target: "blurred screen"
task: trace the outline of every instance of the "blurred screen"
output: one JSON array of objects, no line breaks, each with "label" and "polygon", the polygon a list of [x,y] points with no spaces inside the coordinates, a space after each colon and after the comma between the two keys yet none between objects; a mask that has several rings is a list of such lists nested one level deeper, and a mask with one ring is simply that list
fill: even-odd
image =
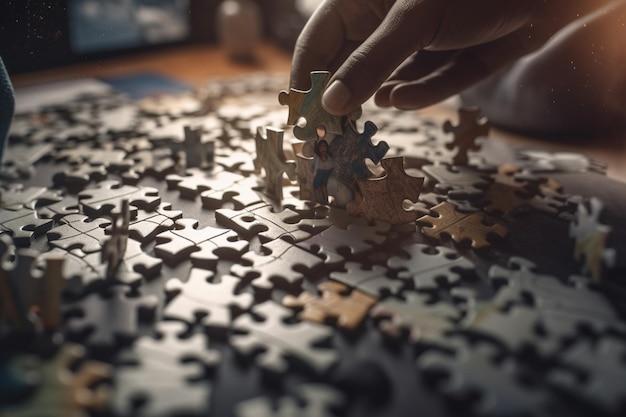
[{"label": "blurred screen", "polygon": [[189,16],[190,0],[70,0],[69,7],[70,44],[74,53],[87,53],[120,49],[135,48],[143,46],[170,43],[184,40],[189,37],[191,29]]}]

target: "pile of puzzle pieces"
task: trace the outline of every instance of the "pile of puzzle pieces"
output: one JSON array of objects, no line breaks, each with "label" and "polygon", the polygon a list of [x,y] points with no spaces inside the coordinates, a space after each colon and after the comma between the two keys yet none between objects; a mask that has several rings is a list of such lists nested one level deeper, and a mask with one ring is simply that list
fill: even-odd
[{"label": "pile of puzzle pieces", "polygon": [[[582,155],[512,148],[490,136],[487,122],[474,110],[460,110],[458,122],[439,123],[414,113],[377,109],[370,105],[341,118],[326,114],[318,103],[329,74],[313,73],[311,90],[277,93],[286,83],[285,76],[255,75],[213,82],[187,95],[134,102],[120,94],[91,95],[16,116],[0,174],[0,416],[416,416],[550,416],[625,415],[626,338],[624,265],[626,185],[604,177],[604,166]],[[328,186],[329,203],[316,201],[312,187],[316,144],[320,125],[327,136],[334,166]]]}]

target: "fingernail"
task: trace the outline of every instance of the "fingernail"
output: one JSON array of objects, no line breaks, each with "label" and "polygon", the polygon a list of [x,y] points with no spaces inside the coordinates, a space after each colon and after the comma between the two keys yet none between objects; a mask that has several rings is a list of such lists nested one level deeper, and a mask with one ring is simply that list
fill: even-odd
[{"label": "fingernail", "polygon": [[331,113],[340,114],[345,111],[345,107],[349,102],[351,98],[351,92],[343,82],[339,80],[334,80],[324,93],[322,97],[322,104],[325,109]]}]

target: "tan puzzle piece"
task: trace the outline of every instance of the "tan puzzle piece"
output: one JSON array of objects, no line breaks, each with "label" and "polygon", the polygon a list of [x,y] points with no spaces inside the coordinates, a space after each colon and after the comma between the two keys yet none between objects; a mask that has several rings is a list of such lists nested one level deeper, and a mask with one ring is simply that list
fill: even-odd
[{"label": "tan puzzle piece", "polygon": [[440,240],[445,235],[449,235],[455,242],[459,243],[466,239],[472,241],[471,246],[476,249],[489,246],[490,242],[487,239],[487,235],[494,234],[503,237],[508,233],[508,229],[504,225],[497,223],[487,225],[485,222],[491,219],[483,213],[479,212],[464,213],[457,211],[455,206],[448,202],[444,202],[430,209],[439,216],[438,217],[431,215],[424,216],[417,220],[419,224],[426,224],[431,226],[422,227],[422,231],[426,236]]},{"label": "tan puzzle piece", "polygon": [[349,294],[345,295],[349,289],[346,285],[332,281],[327,281],[319,284],[318,288],[322,293],[321,297],[312,294],[308,292],[303,292],[297,297],[288,295],[282,299],[283,305],[292,308],[303,308],[298,317],[305,320],[324,324],[328,318],[335,318],[337,321],[337,326],[342,328],[351,329],[358,327],[366,316],[370,308],[374,305],[377,300],[376,298],[358,290],[354,290]]},{"label": "tan puzzle piece", "polygon": [[255,139],[256,149],[257,155],[254,161],[255,168],[259,173],[262,167],[265,172],[265,192],[278,200],[282,200],[283,196],[283,175],[285,172],[291,181],[296,181],[296,162],[286,159],[283,147],[283,130],[270,127],[266,127],[264,133],[262,127],[258,127]]}]

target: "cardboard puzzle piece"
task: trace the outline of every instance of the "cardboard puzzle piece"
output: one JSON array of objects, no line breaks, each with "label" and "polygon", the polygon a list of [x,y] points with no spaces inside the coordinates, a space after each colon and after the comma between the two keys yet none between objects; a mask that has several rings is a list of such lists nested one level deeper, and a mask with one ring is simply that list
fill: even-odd
[{"label": "cardboard puzzle piece", "polygon": [[137,337],[140,319],[153,315],[158,305],[158,300],[156,296],[130,296],[126,294],[128,287],[122,286],[116,286],[103,291],[89,295],[81,300],[68,304],[65,313],[69,318],[65,327],[69,332],[86,336],[86,343],[91,346],[102,347],[112,347],[117,345],[119,337],[127,339]]},{"label": "cardboard puzzle piece", "polygon": [[[10,210],[18,210],[22,208],[29,208],[33,210],[41,198],[48,197],[52,197],[51,195],[45,187],[24,187],[20,184],[18,184],[0,188],[0,208]],[[54,198],[47,203],[49,204],[58,200],[58,198]]]},{"label": "cardboard puzzle piece", "polygon": [[296,397],[284,396],[277,400],[275,404],[267,397],[257,397],[243,401],[236,405],[234,412],[235,417],[286,417],[290,416],[313,417],[321,417],[334,415],[333,410],[341,409],[344,406],[345,398],[343,394],[329,385],[308,383],[308,384],[299,385],[296,389]]},{"label": "cardboard puzzle piece", "polygon": [[[201,128],[193,128],[189,126],[184,126],[184,141],[179,145],[185,156],[184,160],[186,168],[209,166],[213,164],[215,152],[215,142],[212,140],[203,140],[203,133]],[[173,149],[177,149],[176,145]]]},{"label": "cardboard puzzle piece", "polygon": [[411,343],[438,343],[446,333],[455,329],[456,323],[461,317],[461,312],[450,304],[441,302],[433,303],[430,296],[414,292],[405,292],[402,299],[391,297],[377,303],[370,311],[370,315],[379,321],[379,329],[392,338],[398,340],[406,336]]},{"label": "cardboard puzzle piece", "polygon": [[405,210],[403,204],[405,200],[417,203],[424,179],[407,175],[404,169],[402,157],[383,159],[381,163],[385,171],[384,177],[359,180],[356,185],[360,192],[360,197],[347,205],[347,212],[355,216],[362,214],[369,220],[378,220],[393,224],[402,224],[414,222],[417,218],[417,212],[410,210]]},{"label": "cardboard puzzle piece", "polygon": [[338,353],[333,349],[321,347],[317,343],[322,343],[332,335],[332,328],[310,322],[288,323],[284,321],[293,315],[293,311],[270,301],[268,301],[254,307],[253,312],[264,320],[259,322],[253,320],[251,315],[245,314],[235,319],[232,325],[235,329],[245,333],[236,333],[230,337],[230,344],[243,356],[250,356],[256,354],[254,362],[270,376],[279,376],[287,372],[290,367],[288,359],[296,360],[317,374],[324,374],[338,361]]},{"label": "cardboard puzzle piece", "polygon": [[[321,125],[325,127],[327,133],[336,134],[340,134],[343,132],[342,121],[342,116],[338,116],[332,115],[324,110],[321,103],[322,94],[330,78],[330,73],[327,71],[313,71],[311,74],[311,89],[307,91],[292,89],[288,92],[282,90],[279,95],[279,100],[280,104],[289,106],[289,113],[287,123],[290,126],[294,126],[294,134],[298,139],[305,140],[313,140],[317,139],[316,128]],[[345,116],[354,121],[358,120],[363,112],[360,108]],[[305,118],[306,126],[299,126],[298,123],[301,118]]]},{"label": "cardboard puzzle piece", "polygon": [[208,415],[212,391],[209,381],[203,378],[206,370],[215,368],[220,360],[220,352],[207,347],[207,339],[203,334],[199,333],[183,338],[186,326],[179,322],[160,322],[157,326],[157,338],[144,336],[137,340],[129,351],[125,352],[116,369],[113,395],[111,407],[116,415],[127,417],[134,416],[203,415]]},{"label": "cardboard puzzle piece", "polygon": [[479,391],[482,395],[472,408],[476,414],[498,416],[515,414],[520,415],[546,416],[553,415],[546,409],[548,398],[545,391],[526,386],[517,381],[516,376],[519,372],[519,368],[513,360],[509,358],[503,360],[499,363],[495,363],[494,354],[491,347],[484,345],[479,345],[475,347],[459,349],[455,356],[451,357],[443,352],[433,351],[426,353],[418,359],[418,365],[423,372],[438,374],[445,373],[449,376],[447,382],[443,389],[446,396],[457,397],[466,394],[471,390]]},{"label": "cardboard puzzle piece", "polygon": [[137,187],[121,184],[115,181],[105,181],[98,184],[97,187],[85,190],[79,194],[79,201],[81,209],[87,216],[96,217],[110,213],[112,210],[119,209],[123,200],[128,200],[130,205],[138,209],[151,210],[158,208],[161,202],[157,189],[150,187]]},{"label": "cardboard puzzle piece", "polygon": [[490,129],[490,125],[486,118],[479,119],[480,109],[476,108],[460,108],[458,112],[459,118],[458,124],[454,125],[449,121],[444,122],[443,129],[445,133],[452,133],[454,138],[452,142],[445,146],[450,150],[455,150],[452,160],[454,165],[467,165],[469,161],[469,151],[476,151],[480,149],[480,145],[476,144],[476,139],[488,135]]},{"label": "cardboard puzzle piece", "polygon": [[34,174],[34,167],[37,162],[43,158],[50,155],[53,151],[52,145],[47,143],[43,143],[32,145],[24,143],[14,143],[6,147],[0,168],[0,178],[11,181],[29,178]]},{"label": "cardboard puzzle piece", "polygon": [[37,213],[39,218],[51,219],[55,221],[59,221],[63,217],[70,214],[78,214],[80,210],[78,199],[75,195],[67,194],[69,195],[59,195],[57,201],[37,207]]},{"label": "cardboard puzzle piece", "polygon": [[618,415],[623,405],[623,401],[626,394],[624,387],[621,383],[625,365],[626,346],[621,339],[610,337],[603,337],[594,346],[588,341],[580,341],[563,353],[561,360],[564,365],[564,369],[557,369],[548,376],[550,382],[579,399],[583,399],[599,407],[609,415]]},{"label": "cardboard puzzle piece", "polygon": [[194,219],[183,218],[176,221],[176,228],[159,234],[156,238],[155,254],[162,259],[169,265],[176,265],[190,258],[194,265],[210,269],[215,266],[220,258],[233,260],[237,260],[248,247],[248,242],[238,238],[237,233],[229,229],[224,229],[208,226],[198,230],[198,221]]},{"label": "cardboard puzzle piece", "polygon": [[453,199],[461,200],[468,199],[475,199],[481,197],[489,184],[489,177],[484,173],[470,167],[462,166],[450,166],[441,164],[439,165],[426,165],[421,168],[431,179],[428,183],[434,180],[434,191],[440,194],[444,194]]},{"label": "cardboard puzzle piece", "polygon": [[263,202],[247,207],[240,211],[228,209],[218,209],[216,212],[216,219],[218,223],[235,231],[241,235],[250,238],[257,235],[263,243],[278,239],[283,239],[293,243],[301,241],[311,236],[311,234],[302,228],[303,225],[307,226],[309,231],[312,228],[316,230],[322,230],[331,224],[326,218],[316,219],[303,219],[300,214],[286,207],[281,211],[275,213],[273,205]]},{"label": "cardboard puzzle piece", "polygon": [[256,149],[256,158],[253,162],[258,173],[263,168],[265,175],[264,179],[265,183],[265,192],[270,196],[280,201],[283,197],[283,174],[286,174],[291,181],[296,181],[296,162],[286,159],[283,148],[283,130],[269,127],[264,128],[259,126],[255,137]]},{"label": "cardboard puzzle piece", "polygon": [[59,226],[52,229],[47,232],[47,238],[50,245],[68,251],[75,249],[79,249],[85,253],[101,252],[105,236],[105,227],[112,223],[110,219],[100,218],[93,219],[80,214],[70,214],[59,220]]},{"label": "cardboard puzzle piece", "polygon": [[230,185],[226,183],[219,186],[215,185],[209,190],[201,193],[200,197],[204,208],[212,210],[216,210],[229,203],[233,205],[236,210],[240,210],[253,204],[263,201],[262,194],[262,186],[256,177],[251,176],[239,180],[234,184]]},{"label": "cardboard puzzle piece", "polygon": [[44,233],[52,227],[53,223],[52,219],[40,218],[37,214],[36,210],[27,208],[22,208],[18,210],[0,209],[0,233],[6,233],[10,234],[15,245],[27,248],[36,237]]},{"label": "cardboard puzzle piece", "polygon": [[241,175],[225,171],[218,168],[211,170],[205,170],[198,168],[188,168],[183,175],[171,174],[166,176],[166,181],[168,185],[168,189],[175,189],[179,191],[181,197],[190,200],[194,200],[200,194],[207,191],[217,192],[221,190],[225,190],[233,187],[235,183],[243,179]]},{"label": "cardboard puzzle piece", "polygon": [[603,269],[606,267],[611,267],[615,262],[616,253],[614,249],[606,248],[606,243],[612,228],[610,226],[602,224],[599,219],[604,205],[596,198],[591,198],[589,202],[589,209],[583,204],[578,204],[576,216],[576,220],[570,224],[570,237],[575,238],[574,256],[577,261],[584,260],[583,272],[590,274],[594,281],[598,282],[602,279]]},{"label": "cardboard puzzle piece", "polygon": [[137,216],[130,222],[129,229],[129,236],[133,239],[138,241],[143,244],[153,241],[156,236],[165,231],[173,229],[175,225],[175,221],[182,218],[182,210],[172,210],[172,204],[168,203],[161,203],[159,207],[153,211],[141,210],[137,210]]},{"label": "cardboard puzzle piece", "polygon": [[268,291],[276,287],[285,289],[289,289],[300,284],[306,273],[321,265],[324,261],[319,257],[301,248],[281,239],[277,239],[262,246],[270,254],[259,254],[254,251],[249,251],[241,257],[243,262],[235,264],[231,267],[231,273],[246,280],[252,280],[252,286],[257,289]]},{"label": "cardboard puzzle piece", "polygon": [[174,297],[164,310],[164,316],[192,323],[199,321],[206,327],[223,335],[228,328],[229,329],[236,310],[242,311],[248,309],[254,300],[252,294],[238,292],[242,283],[241,279],[228,275],[223,275],[217,280],[213,272],[200,269],[192,268],[187,281],[184,282],[177,278],[169,279],[166,284],[166,292]]},{"label": "cardboard puzzle piece", "polygon": [[[0,417],[53,417],[62,415],[76,417],[86,417],[94,413],[103,413],[107,408],[110,396],[110,388],[99,383],[110,378],[112,372],[110,366],[104,363],[92,360],[81,361],[86,355],[85,349],[80,345],[67,344],[61,346],[54,356],[41,364],[40,373],[41,382],[39,387],[31,398],[22,403],[4,405],[0,411]],[[80,363],[79,368],[73,368]]]},{"label": "cardboard puzzle piece", "polygon": [[489,279],[494,280],[504,280],[506,284],[500,286],[491,303],[499,310],[513,304],[531,305],[540,314],[542,325],[549,335],[557,340],[570,338],[577,333],[578,328],[582,323],[598,332],[602,332],[623,327],[619,322],[618,314],[602,294],[591,290],[588,286],[588,282],[572,277],[565,284],[552,276],[539,273],[533,263],[523,258],[513,256],[509,261],[507,269],[496,265],[492,266],[489,271]]},{"label": "cardboard puzzle piece", "polygon": [[358,290],[354,290],[350,291],[349,287],[339,282],[326,281],[318,284],[318,289],[321,293],[320,296],[307,292],[303,292],[297,297],[289,295],[285,296],[282,301],[284,306],[303,310],[297,315],[300,319],[322,324],[330,320],[336,323],[337,327],[350,330],[356,329],[363,321],[367,315],[368,311],[378,299]]},{"label": "cardboard puzzle piece", "polygon": [[428,245],[420,243],[416,243],[401,248],[409,255],[409,259],[397,256],[390,258],[387,262],[387,266],[394,269],[401,269],[397,276],[403,279],[411,280],[416,289],[430,289],[438,287],[437,281],[441,279],[445,279],[446,283],[454,285],[458,283],[464,274],[470,273],[475,269],[475,265],[471,261],[464,257],[454,250],[441,246],[432,247]]},{"label": "cardboard puzzle piece", "polygon": [[422,217],[417,220],[418,224],[423,226],[421,230],[428,237],[440,240],[447,235],[454,241],[458,243],[469,240],[473,249],[479,249],[491,245],[487,239],[488,235],[496,235],[502,238],[508,233],[508,229],[504,225],[492,221],[484,214],[480,212],[468,213],[459,212],[453,204],[444,202],[430,209],[434,214]]},{"label": "cardboard puzzle piece", "polygon": [[520,159],[515,162],[521,166],[523,170],[531,173],[546,172],[567,172],[571,173],[580,172],[595,172],[604,175],[606,174],[606,164],[594,160],[582,154],[570,152],[556,152],[544,150],[526,149],[521,149],[517,151],[517,155]]},{"label": "cardboard puzzle piece", "polygon": [[309,251],[324,256],[324,264],[335,264],[344,260],[344,255],[355,255],[364,253],[370,250],[376,245],[381,244],[385,239],[384,233],[389,230],[390,224],[382,222],[377,222],[373,225],[369,224],[361,219],[350,224],[346,229],[339,227],[335,224],[318,234],[298,243],[298,246],[305,248]]},{"label": "cardboard puzzle piece", "polygon": [[346,262],[344,266],[347,272],[334,271],[330,273],[329,277],[334,280],[342,283],[352,288],[355,288],[374,297],[378,297],[384,294],[398,294],[404,283],[402,280],[393,279],[387,276],[387,268],[377,265],[373,265],[368,268],[364,265],[357,262]]}]

